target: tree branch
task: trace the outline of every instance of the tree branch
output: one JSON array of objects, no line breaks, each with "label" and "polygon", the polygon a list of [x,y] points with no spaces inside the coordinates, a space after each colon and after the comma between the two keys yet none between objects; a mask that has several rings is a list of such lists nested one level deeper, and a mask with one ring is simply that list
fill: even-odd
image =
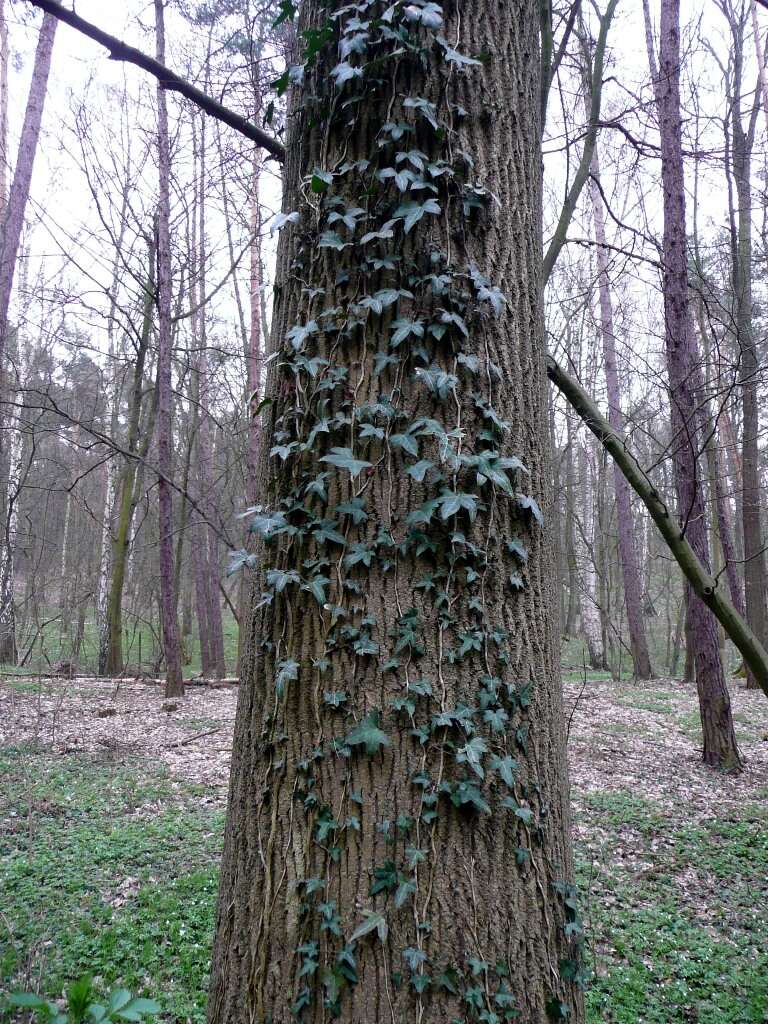
[{"label": "tree branch", "polygon": [[625,440],[602,415],[597,405],[577,381],[564,371],[549,354],[546,361],[548,375],[591,431],[611,455],[632,487],[644,503],[673,555],[695,592],[710,609],[740,652],[763,692],[768,696],[768,653],[747,624],[718,586],[717,582],[703,565],[637,461],[628,448]]},{"label": "tree branch", "polygon": [[208,114],[238,131],[264,149],[281,163],[285,157],[285,148],[282,143],[245,118],[226,107],[148,55],[112,36],[65,7],[56,0],[26,0],[32,5],[50,14],[107,49],[111,59],[133,64],[157,78],[163,88],[180,93]]}]

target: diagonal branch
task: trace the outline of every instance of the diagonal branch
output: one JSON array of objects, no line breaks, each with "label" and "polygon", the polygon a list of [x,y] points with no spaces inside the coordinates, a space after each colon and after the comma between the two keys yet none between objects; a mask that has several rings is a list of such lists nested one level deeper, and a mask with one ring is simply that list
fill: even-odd
[{"label": "diagonal branch", "polygon": [[763,692],[768,696],[768,655],[762,644],[699,559],[650,481],[629,449],[625,440],[602,415],[597,405],[577,381],[564,372],[551,356],[547,356],[547,373],[588,427],[611,455],[632,487],[644,503],[673,555],[695,592],[714,614],[743,657]]},{"label": "diagonal branch", "polygon": [[148,55],[100,29],[63,5],[56,0],[26,0],[32,5],[51,15],[108,49],[111,59],[131,63],[153,75],[166,90],[178,92],[211,116],[235,129],[264,149],[281,163],[285,157],[285,148],[282,143],[245,118],[226,107]]}]

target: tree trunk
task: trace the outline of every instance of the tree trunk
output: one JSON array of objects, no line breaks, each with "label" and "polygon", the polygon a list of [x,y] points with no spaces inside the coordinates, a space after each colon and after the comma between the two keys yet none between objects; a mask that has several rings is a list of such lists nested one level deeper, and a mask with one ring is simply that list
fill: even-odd
[{"label": "tree trunk", "polygon": [[[0,664],[16,665],[18,658],[14,594],[16,545],[18,525],[18,512],[22,481],[24,453],[24,428],[22,412],[24,390],[30,365],[29,344],[25,328],[20,326],[17,335],[17,359],[16,400],[18,404],[17,421],[11,434],[6,506],[7,513],[4,542],[0,556]],[[22,282],[22,292],[26,289]]]},{"label": "tree trunk", "polygon": [[143,430],[144,441],[140,444],[142,407],[144,403],[146,357],[151,339],[155,298],[156,278],[155,256],[156,246],[154,236],[148,239],[148,273],[145,287],[142,326],[135,358],[130,399],[129,418],[125,446],[128,453],[118,489],[119,507],[111,561],[112,570],[106,616],[109,630],[109,644],[104,670],[106,674],[117,676],[123,672],[123,598],[132,525],[139,494],[137,460],[146,456],[153,433],[154,416],[151,411]]},{"label": "tree trunk", "polygon": [[[653,677],[645,630],[641,582],[634,540],[629,483],[614,461],[614,483],[617,523],[619,557],[621,568],[625,603],[635,677],[641,679],[649,679]],[[598,183],[600,179],[599,155],[596,147],[592,160],[590,187],[595,236],[601,331],[608,402],[608,419],[616,431],[623,434],[625,421],[621,405],[621,392],[618,374],[612,300],[610,288],[608,253],[606,247],[605,224],[602,199]]]},{"label": "tree trunk", "polygon": [[[745,604],[748,624],[762,644],[768,643],[765,588],[766,579],[761,506],[762,494],[759,471],[759,435],[760,431],[758,391],[760,368],[754,331],[752,304],[752,236],[751,159],[759,100],[753,107],[747,130],[742,126],[741,99],[743,75],[745,16],[741,20],[733,12],[729,18],[733,44],[733,94],[730,98],[732,136],[731,161],[736,190],[736,211],[735,236],[732,242],[732,276],[733,310],[742,402],[742,513],[744,556]],[[754,689],[758,685],[752,674],[747,674],[747,686]]]},{"label": "tree trunk", "polygon": [[4,222],[6,215],[8,197],[7,192],[8,166],[9,161],[8,154],[8,74],[9,54],[8,31],[5,9],[5,0],[0,0],[0,223]]},{"label": "tree trunk", "polygon": [[574,537],[579,579],[580,604],[582,633],[588,649],[590,665],[593,669],[604,670],[607,666],[600,610],[599,581],[596,565],[596,552],[595,545],[597,536],[596,523],[597,510],[594,475],[586,448],[589,436],[582,436],[578,449],[578,481],[577,486],[580,497],[578,501],[579,514],[576,518]]},{"label": "tree trunk", "polygon": [[[119,465],[114,451],[107,460],[101,539],[96,591],[96,621],[98,641],[98,674],[103,675],[108,672],[110,633],[108,612],[109,604],[111,557],[114,549],[113,520],[115,516]],[[116,254],[113,266],[107,329],[107,373],[105,377],[106,402],[105,421],[111,436],[116,439],[119,415],[119,403],[118,382],[115,372],[117,353],[115,341],[115,321],[117,309],[117,296],[120,280],[121,252],[127,221],[127,185],[121,209],[120,227],[116,244]]]},{"label": "tree trunk", "polygon": [[[696,462],[702,445],[702,412],[696,391],[700,378],[700,366],[689,306],[684,181],[679,94],[680,54],[679,0],[662,0],[661,12],[659,73],[654,82],[660,123],[664,220],[664,266],[663,283],[665,318],[665,337],[672,417],[672,436],[678,507],[681,526],[698,558],[707,569],[709,562],[705,507]],[[704,604],[688,587],[691,642],[695,651],[697,684],[702,725],[704,762],[712,766],[739,769],[740,761],[714,618]]]},{"label": "tree trunk", "polygon": [[[183,688],[176,609],[173,540],[174,534],[171,482],[173,467],[172,378],[171,265],[170,236],[170,154],[166,96],[163,87],[158,84],[157,94],[158,116],[158,152],[159,198],[157,259],[158,273],[158,407],[157,414],[159,552],[159,563],[163,642],[166,672],[165,695],[169,697],[183,695]],[[156,23],[156,59],[164,64],[165,41],[164,26],[164,0],[154,0]]]},{"label": "tree trunk", "polygon": [[0,378],[4,364],[9,325],[9,309],[14,275],[40,131],[54,40],[58,21],[54,15],[45,13],[40,30],[14,174],[8,199],[7,209],[0,238]]},{"label": "tree trunk", "polygon": [[[538,4],[477,0],[439,29],[429,8],[382,3],[371,4],[368,35],[358,38],[356,8],[342,8],[290,108],[284,210],[301,214],[280,239],[269,395],[258,481],[266,512],[253,526],[273,539],[259,547],[254,602],[239,703],[209,1005],[210,1024],[300,1020],[368,1024],[494,1019],[544,1024],[554,1016],[583,1021],[581,998],[571,979],[580,970],[565,925],[574,919],[563,728],[556,646],[551,538],[539,528],[530,495],[551,507],[541,302]],[[432,165],[436,191],[401,193],[393,175],[407,169],[399,151],[411,152],[413,174]],[[299,26],[324,36],[326,4],[304,2]],[[334,38],[339,32],[353,47],[341,61]],[[472,190],[480,180],[499,200],[488,202]],[[526,462],[528,475],[499,459],[514,455]],[[483,63],[456,64],[479,52],[490,55]],[[376,54],[366,73],[352,69]]]}]

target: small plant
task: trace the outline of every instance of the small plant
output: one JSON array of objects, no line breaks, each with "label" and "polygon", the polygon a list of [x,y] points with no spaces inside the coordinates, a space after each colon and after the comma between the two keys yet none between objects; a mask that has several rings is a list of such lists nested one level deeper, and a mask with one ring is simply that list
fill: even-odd
[{"label": "small plant", "polygon": [[91,978],[85,977],[69,985],[66,994],[66,1003],[64,1008],[33,993],[14,993],[7,1000],[9,1006],[32,1012],[38,1024],[78,1024],[108,1022],[141,1022],[160,1013],[160,1005],[153,1000],[135,997],[126,989],[113,989],[105,1004],[98,1002]]}]

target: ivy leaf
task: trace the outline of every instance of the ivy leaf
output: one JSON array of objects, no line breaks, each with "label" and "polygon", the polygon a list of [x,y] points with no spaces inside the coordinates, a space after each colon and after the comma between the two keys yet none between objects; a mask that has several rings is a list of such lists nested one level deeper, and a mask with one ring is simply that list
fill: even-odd
[{"label": "ivy leaf", "polygon": [[470,520],[474,522],[478,511],[479,505],[478,498],[474,495],[463,493],[445,492],[437,500],[441,508],[441,519],[446,520],[452,515],[457,514],[462,508],[468,512]]},{"label": "ivy leaf", "polygon": [[519,506],[525,510],[530,512],[539,524],[540,526],[544,527],[544,518],[539,506],[535,499],[518,491],[516,495]]},{"label": "ivy leaf", "polygon": [[298,680],[299,664],[290,658],[278,664],[278,670],[275,683],[277,696],[280,700],[284,695],[286,682]]},{"label": "ivy leaf", "polygon": [[490,765],[491,770],[497,771],[504,782],[510,789],[514,787],[515,779],[515,773],[519,767],[518,763],[511,756],[500,757],[495,755],[491,758]]},{"label": "ivy leaf", "polygon": [[366,935],[376,931],[381,942],[385,943],[388,933],[388,926],[384,916],[381,912],[364,911],[366,918],[364,922],[357,928],[348,941],[350,945]]},{"label": "ivy leaf", "polygon": [[479,789],[475,786],[468,782],[464,781],[455,784],[451,789],[450,796],[451,802],[457,807],[469,807],[483,814],[490,814],[491,810],[489,805],[484,799]]},{"label": "ivy leaf", "polygon": [[506,547],[509,553],[515,556],[521,563],[526,564],[528,560],[528,551],[518,538],[512,538],[506,542]]},{"label": "ivy leaf", "polygon": [[364,746],[367,756],[372,757],[383,747],[390,747],[391,743],[387,735],[379,726],[379,711],[373,711],[364,719],[346,736],[344,743],[351,747]]},{"label": "ivy leaf", "polygon": [[352,519],[354,524],[358,525],[368,519],[368,515],[364,507],[364,501],[360,498],[353,498],[348,502],[337,506],[336,512],[343,515],[349,515]]},{"label": "ivy leaf", "polygon": [[312,173],[310,186],[313,193],[318,194],[324,193],[333,181],[333,173],[316,167]]},{"label": "ivy leaf", "polygon": [[509,577],[509,583],[512,589],[519,591],[525,589],[525,584],[521,575],[517,572],[512,572]]},{"label": "ivy leaf", "polygon": [[320,459],[321,462],[326,462],[340,469],[346,469],[354,480],[363,470],[372,467],[372,463],[355,458],[351,449],[345,448],[335,447],[331,449],[332,454],[325,456]]},{"label": "ivy leaf", "polygon": [[389,439],[391,447],[398,447],[413,457],[417,457],[419,453],[417,440],[411,435],[407,434],[392,434]]},{"label": "ivy leaf", "polygon": [[482,755],[487,752],[488,748],[485,740],[480,737],[475,737],[458,750],[456,756],[457,763],[467,763],[478,776],[483,780],[485,774],[482,764]]},{"label": "ivy leaf", "polygon": [[327,597],[325,588],[330,581],[327,577],[319,575],[312,578],[302,586],[302,590],[308,592],[314,596],[318,604],[322,606],[326,603]]},{"label": "ivy leaf", "polygon": [[393,216],[396,220],[402,218],[404,222],[404,231],[407,235],[413,227],[422,219],[425,214],[439,215],[441,212],[441,208],[437,200],[429,198],[422,204],[411,201],[401,204],[394,212]]},{"label": "ivy leaf", "polygon": [[473,374],[479,373],[480,363],[478,356],[460,353],[457,358],[458,363],[464,366]]},{"label": "ivy leaf", "polygon": [[443,48],[445,60],[456,64],[460,66],[482,66],[482,61],[466,56],[450,46],[447,41],[443,36],[438,36],[437,40]]},{"label": "ivy leaf", "polygon": [[483,714],[483,719],[490,727],[492,732],[501,733],[505,731],[509,716],[503,708],[485,710]]},{"label": "ivy leaf", "polygon": [[400,318],[392,321],[391,328],[393,332],[390,341],[391,348],[396,348],[412,335],[422,339],[424,335],[424,329],[423,322],[419,320],[413,320],[406,318]]},{"label": "ivy leaf", "polygon": [[366,635],[355,641],[353,648],[356,654],[360,656],[373,656],[379,653],[379,645],[368,636]]},{"label": "ivy leaf", "polygon": [[348,700],[348,694],[344,691],[325,691],[323,697],[323,702],[332,707],[338,709]]},{"label": "ivy leaf", "polygon": [[338,64],[331,70],[330,74],[333,78],[337,87],[341,89],[346,82],[356,78],[362,77],[363,73],[362,68],[357,68],[345,61]]},{"label": "ivy leaf", "polygon": [[398,356],[387,354],[388,353],[376,352],[374,359],[374,375],[377,376],[381,374],[388,365],[398,365],[401,361]]},{"label": "ivy leaf", "polygon": [[331,248],[338,251],[342,251],[353,243],[344,242],[336,231],[324,231],[321,235],[318,244],[318,248]]},{"label": "ivy leaf", "polygon": [[406,470],[407,474],[411,476],[415,481],[420,483],[423,482],[426,474],[435,465],[432,461],[424,459],[409,466]]},{"label": "ivy leaf", "polygon": [[436,2],[427,2],[423,7],[419,7],[415,4],[408,5],[404,10],[404,14],[409,21],[420,22],[425,28],[439,28],[443,23],[441,8]]},{"label": "ivy leaf", "polygon": [[402,954],[409,968],[413,971],[417,971],[420,966],[421,965],[427,962],[427,956],[425,952],[421,950],[409,947],[404,950]]},{"label": "ivy leaf", "polygon": [[272,569],[267,571],[266,577],[268,585],[277,593],[282,593],[288,585],[300,584],[301,580],[299,574],[294,570],[287,571]]},{"label": "ivy leaf", "polygon": [[418,379],[422,380],[436,397],[441,400],[446,400],[458,383],[458,378],[453,375],[446,372],[437,365],[433,364],[426,368],[418,368],[415,372]]},{"label": "ivy leaf", "polygon": [[279,213],[274,217],[270,226],[270,235],[272,235],[288,223],[298,223],[300,220],[300,214],[297,210],[289,213]]},{"label": "ivy leaf", "polygon": [[383,169],[377,173],[377,178],[382,181],[392,179],[400,192],[405,192],[409,187],[416,177],[415,173],[407,168],[399,170],[398,169],[389,167]]}]

